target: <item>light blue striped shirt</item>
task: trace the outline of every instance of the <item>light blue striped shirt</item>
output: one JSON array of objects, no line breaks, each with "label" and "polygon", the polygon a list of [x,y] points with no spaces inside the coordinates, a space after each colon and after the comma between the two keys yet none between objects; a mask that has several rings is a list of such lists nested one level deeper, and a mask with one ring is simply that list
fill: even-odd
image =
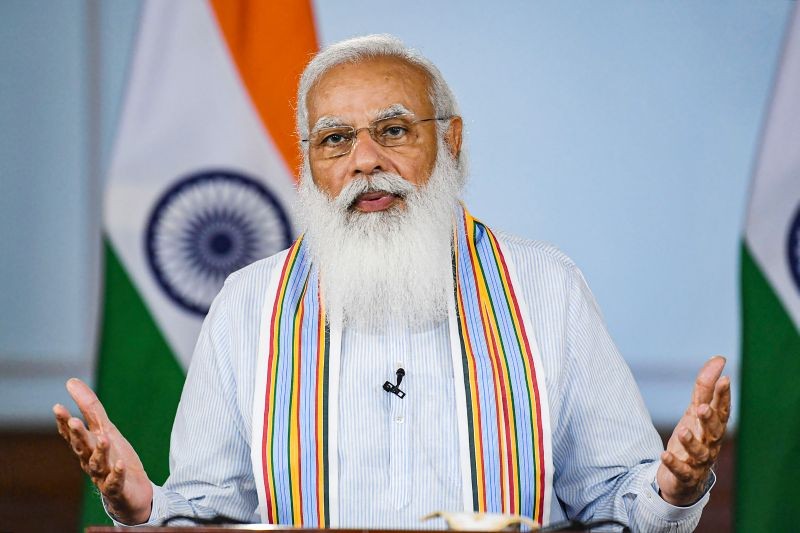
[{"label": "light blue striped shirt", "polygon": [[[569,258],[549,245],[497,233],[515,263],[534,332],[541,352],[550,409],[554,467],[551,523],[570,518],[586,521],[613,519],[629,524],[634,531],[692,531],[709,496],[688,508],[670,506],[660,498],[653,484],[662,446],[630,372],[610,338],[593,297],[583,277]],[[396,325],[380,336],[351,329],[343,331],[339,407],[340,527],[403,528],[442,527],[442,522],[420,523],[419,518],[435,510],[462,510],[456,411],[448,327],[445,321],[414,330]],[[173,427],[170,456],[170,476],[163,487],[155,486],[150,525],[174,515],[225,516],[257,523],[257,495],[250,458],[251,422],[261,312],[271,273],[280,265],[275,255],[231,275],[215,301],[201,331]],[[381,389],[386,380],[394,382],[398,366],[406,371],[401,387],[407,394],[403,400]]]}]

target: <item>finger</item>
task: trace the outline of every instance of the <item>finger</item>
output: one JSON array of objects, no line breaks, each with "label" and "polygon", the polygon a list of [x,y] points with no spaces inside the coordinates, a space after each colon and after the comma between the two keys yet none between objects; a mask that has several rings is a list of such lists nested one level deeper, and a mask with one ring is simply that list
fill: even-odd
[{"label": "finger", "polygon": [[729,418],[731,409],[731,394],[730,379],[728,376],[724,376],[719,379],[716,385],[713,398],[710,405],[714,410],[718,412],[721,420],[723,424],[726,424]]},{"label": "finger", "polygon": [[82,466],[87,463],[92,454],[94,446],[87,430],[82,421],[76,417],[71,417],[68,422],[70,441],[73,451],[81,460]]},{"label": "finger", "polygon": [[103,486],[101,491],[105,496],[111,500],[117,500],[122,494],[122,490],[124,485],[125,471],[125,466],[123,460],[118,460],[110,470],[109,474]]},{"label": "finger", "polygon": [[688,454],[682,442],[682,436],[685,431],[691,431],[686,424],[686,421],[681,420],[674,430],[667,446],[666,450],[672,453],[679,461],[684,461],[688,458]]},{"label": "finger", "polygon": [[80,380],[76,378],[71,378],[67,383],[67,389],[83,415],[90,429],[100,431],[105,431],[110,424],[107,414],[102,404],[90,387]]},{"label": "finger", "polygon": [[687,485],[693,482],[695,475],[691,467],[683,461],[679,461],[671,452],[663,452],[661,456],[662,464],[664,464],[667,468],[678,480]]},{"label": "finger", "polygon": [[88,461],[89,475],[93,478],[105,479],[109,474],[111,469],[109,464],[107,455],[109,444],[107,438],[101,435],[97,439],[97,443],[92,454]]},{"label": "finger", "polygon": [[726,425],[722,420],[720,414],[712,407],[706,404],[702,404],[697,410],[698,419],[700,424],[700,431],[699,438],[705,442],[717,443],[721,441],[725,433]]},{"label": "finger", "polygon": [[679,439],[681,443],[691,459],[693,463],[704,465],[708,462],[710,455],[708,447],[695,437],[693,433],[689,430],[684,428],[679,434]]},{"label": "finger", "polygon": [[55,416],[56,420],[58,433],[68,442],[70,442],[68,422],[71,416],[68,410],[62,404],[55,404],[53,407],[53,412]]},{"label": "finger", "polygon": [[716,384],[723,370],[726,361],[724,357],[719,356],[715,356],[706,362],[697,375],[693,391],[692,404],[696,406],[705,403],[710,403],[712,399]]},{"label": "finger", "polygon": [[52,411],[55,416],[57,420],[62,419],[66,420],[70,418],[70,412],[66,407],[61,404],[55,404],[52,409]]}]

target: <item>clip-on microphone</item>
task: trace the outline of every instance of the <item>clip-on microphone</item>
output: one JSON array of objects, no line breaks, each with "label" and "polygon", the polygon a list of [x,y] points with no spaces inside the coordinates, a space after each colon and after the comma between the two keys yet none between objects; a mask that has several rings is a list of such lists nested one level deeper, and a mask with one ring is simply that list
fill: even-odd
[{"label": "clip-on microphone", "polygon": [[399,368],[396,372],[397,378],[397,382],[398,383],[394,384],[387,380],[383,385],[383,389],[387,392],[392,393],[396,395],[401,399],[405,397],[406,393],[399,388],[399,386],[405,373],[404,368]]}]

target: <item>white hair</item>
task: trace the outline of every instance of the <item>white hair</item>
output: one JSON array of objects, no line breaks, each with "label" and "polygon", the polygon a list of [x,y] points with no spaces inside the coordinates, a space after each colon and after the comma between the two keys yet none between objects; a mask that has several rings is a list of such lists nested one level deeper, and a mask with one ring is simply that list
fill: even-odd
[{"label": "white hair", "polygon": [[[307,165],[303,170],[298,191],[298,213],[312,260],[319,270],[326,308],[334,315],[341,317],[344,324],[366,330],[381,330],[393,322],[414,327],[445,320],[452,293],[451,241],[454,215],[457,209],[461,177],[454,158],[440,139],[439,154],[428,182],[419,188],[397,175],[384,172],[372,174],[369,178],[362,176],[350,181],[336,198],[331,198],[314,184]],[[406,203],[405,208],[396,206],[380,212],[362,213],[352,211],[349,206],[360,194],[374,190],[386,191],[403,198]]]},{"label": "white hair", "polygon": [[[464,153],[452,154],[444,138],[451,121],[437,121],[437,155],[430,177],[424,185],[416,186],[398,175],[380,172],[352,179],[333,199],[321,190],[312,178],[307,144],[302,147],[303,163],[298,191],[298,213],[313,262],[318,267],[326,305],[332,313],[341,316],[345,323],[369,329],[378,328],[397,321],[414,326],[446,319],[452,284],[451,245],[454,212],[458,205],[458,198],[466,179],[466,159]],[[459,114],[455,98],[438,68],[418,52],[407,47],[398,39],[389,35],[369,35],[335,43],[316,55],[306,67],[299,82],[296,119],[299,139],[307,138],[310,128],[307,105],[307,96],[327,71],[344,63],[356,63],[382,57],[396,58],[423,71],[429,80],[427,94],[437,117],[452,117]],[[362,213],[351,210],[353,201],[361,194],[375,190],[386,191],[404,200],[405,204],[374,213]]]},{"label": "white hair", "polygon": [[[386,34],[375,34],[348,39],[332,44],[317,54],[306,67],[299,81],[296,116],[296,125],[299,139],[308,138],[309,130],[307,104],[307,95],[319,79],[332,68],[344,63],[355,63],[365,60],[382,57],[396,58],[421,69],[427,76],[429,80],[428,94],[434,109],[436,117],[451,117],[460,114],[453,94],[438,68],[429,60],[413,49],[407,47],[396,37]],[[440,137],[448,130],[449,122],[437,122],[437,130]],[[305,156],[308,147],[301,147]]]}]

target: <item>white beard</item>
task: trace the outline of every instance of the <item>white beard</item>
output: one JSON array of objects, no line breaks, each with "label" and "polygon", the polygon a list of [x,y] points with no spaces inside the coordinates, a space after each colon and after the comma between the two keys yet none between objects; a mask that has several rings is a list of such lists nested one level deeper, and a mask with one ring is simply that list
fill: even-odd
[{"label": "white beard", "polygon": [[[448,306],[452,297],[452,270],[451,245],[454,215],[463,181],[463,176],[447,146],[440,140],[436,162],[428,183],[418,188],[394,173],[377,173],[350,182],[336,198],[331,199],[313,183],[308,163],[304,165],[298,192],[298,213],[312,261],[319,270],[323,295],[328,312],[342,318],[344,324],[368,330],[379,330],[389,323],[400,323],[414,327],[446,318]],[[371,191],[385,191],[405,198],[405,206],[394,206],[384,211],[364,213],[349,208],[359,195]]]}]

